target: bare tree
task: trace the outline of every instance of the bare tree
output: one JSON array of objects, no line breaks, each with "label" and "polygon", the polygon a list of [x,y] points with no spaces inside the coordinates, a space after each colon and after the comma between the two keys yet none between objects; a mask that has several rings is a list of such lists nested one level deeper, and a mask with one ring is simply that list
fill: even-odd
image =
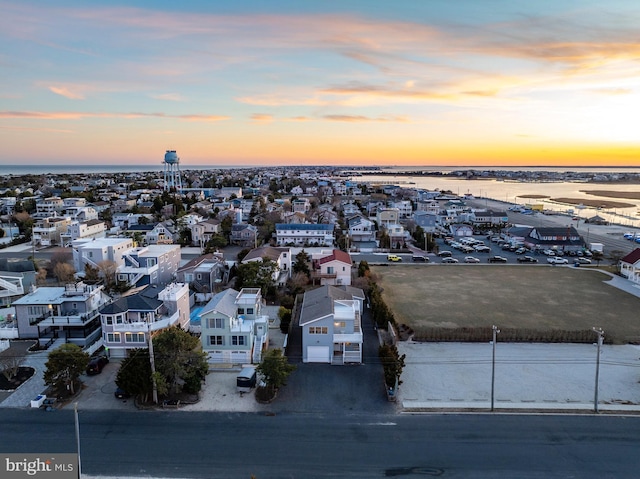
[{"label": "bare tree", "polygon": [[97,266],[101,276],[103,279],[107,290],[110,290],[115,284],[115,277],[117,269],[117,264],[113,261],[109,260],[105,260],[100,262]]},{"label": "bare tree", "polygon": [[73,282],[75,275],[75,269],[71,264],[67,263],[57,263],[53,269],[53,273],[60,283],[66,283]]},{"label": "bare tree", "polygon": [[17,375],[19,368],[22,363],[24,359],[23,357],[10,356],[0,357],[0,372],[5,376],[8,381],[10,381]]}]

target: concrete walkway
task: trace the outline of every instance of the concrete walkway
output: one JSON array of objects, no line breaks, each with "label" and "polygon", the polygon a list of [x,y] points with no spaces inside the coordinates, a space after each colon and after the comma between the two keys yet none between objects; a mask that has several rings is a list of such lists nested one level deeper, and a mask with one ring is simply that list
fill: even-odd
[{"label": "concrete walkway", "polygon": [[6,408],[11,407],[30,407],[30,401],[47,389],[44,379],[45,364],[47,361],[49,352],[64,344],[64,339],[59,339],[46,350],[26,354],[25,359],[21,366],[27,366],[35,369],[34,375],[7,398],[0,403],[0,407]]}]

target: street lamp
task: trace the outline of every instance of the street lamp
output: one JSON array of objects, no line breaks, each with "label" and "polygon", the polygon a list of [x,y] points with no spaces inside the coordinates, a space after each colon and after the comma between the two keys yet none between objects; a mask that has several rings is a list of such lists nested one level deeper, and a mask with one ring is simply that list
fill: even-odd
[{"label": "street lamp", "polygon": [[492,368],[491,391],[491,411],[494,412],[494,400],[495,378],[495,362],[496,348],[497,334],[501,332],[494,324],[492,327]]},{"label": "street lamp", "polygon": [[596,367],[595,380],[594,403],[594,412],[597,413],[599,412],[598,407],[598,400],[599,378],[600,354],[601,348],[603,341],[604,336],[604,332],[601,328],[597,328],[593,327],[592,330],[598,335],[597,344],[597,350]]}]

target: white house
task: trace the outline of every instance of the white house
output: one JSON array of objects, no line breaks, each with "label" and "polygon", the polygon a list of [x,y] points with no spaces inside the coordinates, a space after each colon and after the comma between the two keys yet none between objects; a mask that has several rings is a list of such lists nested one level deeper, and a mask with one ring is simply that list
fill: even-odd
[{"label": "white house", "polygon": [[324,252],[312,254],[312,266],[311,278],[314,282],[318,280],[320,285],[351,285],[351,271],[352,261],[350,255],[346,252],[336,249],[328,253]]},{"label": "white house", "polygon": [[301,246],[333,246],[335,240],[334,231],[334,225],[330,224],[299,224],[301,223],[284,224],[280,223],[276,225],[276,242],[278,246],[292,245]]},{"label": "white house", "polygon": [[636,284],[640,284],[640,248],[635,248],[632,252],[621,258],[619,265],[620,265],[620,271],[621,275],[625,277],[629,280]]}]

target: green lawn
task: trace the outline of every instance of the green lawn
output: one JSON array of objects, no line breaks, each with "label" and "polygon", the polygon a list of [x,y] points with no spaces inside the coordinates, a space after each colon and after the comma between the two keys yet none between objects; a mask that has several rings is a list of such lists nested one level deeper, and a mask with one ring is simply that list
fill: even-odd
[{"label": "green lawn", "polygon": [[601,327],[610,341],[623,342],[640,340],[640,299],[606,284],[610,277],[596,270],[556,267],[486,265],[394,265],[387,267],[372,267],[372,271],[378,276],[384,299],[394,313],[397,322],[409,325],[417,332],[428,328],[489,327],[494,324],[501,328],[541,330],[589,330],[593,327]]}]

